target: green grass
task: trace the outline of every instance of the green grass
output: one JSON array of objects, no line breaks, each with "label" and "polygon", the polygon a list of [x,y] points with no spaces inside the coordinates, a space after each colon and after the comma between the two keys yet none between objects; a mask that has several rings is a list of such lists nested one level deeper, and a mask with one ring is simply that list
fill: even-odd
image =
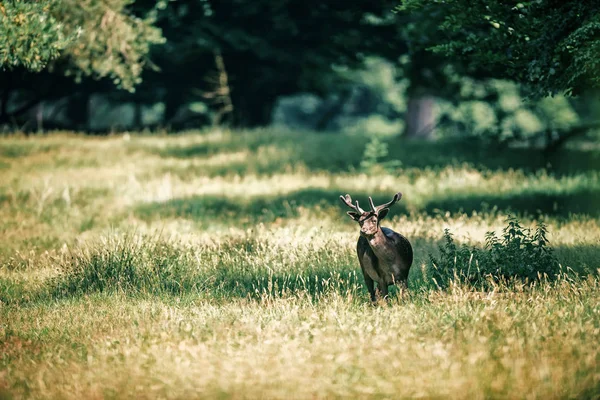
[{"label": "green grass", "polygon": [[[593,143],[573,146],[550,156],[528,149],[493,150],[471,142],[419,143],[388,137],[388,158],[401,161],[400,168],[361,170],[361,161],[368,138],[354,135],[324,135],[268,129],[252,131],[208,131],[169,136],[132,135],[90,138],[64,133],[45,136],[0,138],[0,398],[356,398],[595,398],[600,392],[600,280],[599,147]],[[508,212],[517,216],[526,228],[543,221],[561,272],[555,278],[526,284],[518,280],[489,280],[484,293],[464,281],[448,281],[446,291],[435,290],[429,254],[438,257],[447,227],[459,246],[482,248],[487,231],[502,232]],[[368,195],[383,203],[399,190],[405,195],[384,223],[410,238],[416,254],[409,278],[410,294],[371,306],[354,252],[359,228],[347,216],[337,196],[348,193],[365,204]]]}]

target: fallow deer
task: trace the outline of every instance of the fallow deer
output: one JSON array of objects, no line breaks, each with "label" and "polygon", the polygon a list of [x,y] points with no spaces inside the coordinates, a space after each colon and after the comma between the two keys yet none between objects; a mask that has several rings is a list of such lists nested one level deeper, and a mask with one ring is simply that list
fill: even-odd
[{"label": "fallow deer", "polygon": [[413,259],[413,251],[410,242],[402,235],[386,227],[381,227],[380,223],[388,213],[391,206],[400,200],[402,193],[398,192],[390,202],[375,207],[371,196],[369,200],[371,211],[366,211],[360,208],[358,200],[353,206],[350,195],[340,196],[341,201],[353,210],[346,213],[360,224],[360,236],[357,243],[357,252],[364,279],[372,301],[376,302],[377,298],[374,283],[377,282],[377,289],[381,297],[385,298],[388,294],[388,285],[396,284],[405,289],[409,272]]}]

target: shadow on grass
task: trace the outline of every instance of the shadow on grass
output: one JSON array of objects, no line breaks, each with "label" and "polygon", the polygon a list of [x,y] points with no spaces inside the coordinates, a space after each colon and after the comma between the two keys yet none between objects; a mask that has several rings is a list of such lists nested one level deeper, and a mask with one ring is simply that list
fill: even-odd
[{"label": "shadow on grass", "polygon": [[600,272],[600,245],[584,244],[577,244],[575,245],[564,245],[552,246],[561,265],[566,268],[569,268],[581,276],[592,275],[598,275]]},{"label": "shadow on grass", "polygon": [[[300,215],[300,207],[330,214],[336,213],[343,219],[348,208],[340,202],[339,197],[342,193],[338,190],[313,188],[300,190],[278,196],[263,196],[248,198],[230,198],[219,196],[195,196],[139,205],[134,209],[135,215],[144,220],[179,217],[200,221],[210,221],[217,217],[221,222],[225,221],[239,226],[259,222],[272,222],[279,218],[294,218]],[[596,217],[600,215],[600,204],[597,200],[600,196],[600,188],[590,188],[582,187],[563,192],[554,192],[527,189],[517,192],[492,194],[462,193],[454,194],[450,193],[445,197],[428,200],[421,205],[408,203],[401,201],[391,208],[391,216],[399,214],[406,215],[411,211],[435,215],[442,213],[501,213],[532,216],[545,215],[563,218],[578,214]],[[352,193],[353,199],[358,199],[364,208],[368,208],[366,198],[372,194],[375,204],[381,204],[390,200],[390,194],[358,192]]]},{"label": "shadow on grass", "polygon": [[[283,270],[274,271],[275,265],[270,262],[263,263],[252,257],[254,250],[250,244],[236,243],[224,250],[231,253],[237,250],[238,259],[234,254],[232,263],[226,261],[216,265],[196,265],[192,262],[184,263],[173,268],[173,260],[164,260],[160,255],[154,258],[149,269],[137,262],[130,263],[122,258],[118,265],[103,258],[102,264],[87,263],[77,270],[66,271],[61,275],[46,282],[44,286],[32,289],[19,282],[4,281],[0,277],[0,288],[9,290],[0,290],[0,300],[5,304],[21,305],[87,296],[97,293],[118,293],[130,296],[181,296],[194,295],[202,299],[224,300],[231,299],[297,298],[306,298],[316,302],[332,294],[361,299],[368,303],[369,298],[355,253],[350,249],[334,257],[328,257],[329,251],[325,250],[315,252],[286,266]],[[411,270],[408,284],[410,289],[416,290],[425,285],[420,270],[415,264]],[[396,292],[397,288],[391,287],[391,295]]]},{"label": "shadow on grass", "polygon": [[[339,196],[343,194],[338,190],[333,190],[314,188],[295,191],[284,195],[234,199],[220,196],[197,196],[186,198],[175,199],[165,202],[159,202],[140,205],[135,210],[136,215],[143,219],[182,217],[196,220],[209,219],[218,216],[219,220],[228,219],[244,222],[252,221],[271,222],[278,218],[291,218],[299,216],[299,208],[339,209],[340,218],[344,217],[348,208],[340,202]],[[381,204],[391,200],[391,194],[370,194],[362,193],[352,193],[354,199],[358,199],[364,208],[368,208],[367,196],[372,195],[375,204]],[[407,214],[406,206],[400,202],[391,209],[392,214],[399,213]]]},{"label": "shadow on grass", "polygon": [[541,214],[558,217],[567,217],[578,214],[587,215],[595,217],[600,216],[600,204],[598,200],[600,196],[600,188],[577,188],[568,192],[552,192],[526,189],[520,192],[501,194],[464,194],[450,195],[444,198],[431,200],[425,204],[424,211],[431,215],[442,212],[465,213],[499,211],[506,213],[514,213],[521,215],[537,216]]},{"label": "shadow on grass", "polygon": [[[404,168],[442,168],[466,163],[480,169],[497,170],[520,169],[529,172],[545,169],[558,175],[571,174],[600,168],[600,151],[570,148],[565,148],[553,153],[545,153],[541,150],[529,148],[500,148],[491,146],[474,139],[448,139],[431,142],[407,140],[399,136],[381,140],[387,144],[389,154],[382,161],[399,160]],[[184,146],[173,146],[153,151],[164,157],[187,158],[204,157],[220,153],[244,150],[255,152],[261,147],[270,146],[290,154],[286,165],[276,161],[262,160],[261,173],[274,173],[289,165],[303,164],[310,170],[336,172],[359,168],[369,138],[362,135],[349,135],[345,134],[325,135],[308,132],[278,132],[257,130],[233,134],[220,141],[209,142]],[[226,167],[214,172],[222,174],[229,173]],[[234,173],[243,173],[238,166],[230,172]]]},{"label": "shadow on grass", "polygon": [[[128,239],[105,242],[84,251],[75,251],[58,276],[32,286],[25,282],[7,277],[0,278],[0,301],[4,304],[24,305],[68,298],[76,298],[97,293],[120,293],[129,296],[196,296],[203,299],[225,300],[235,298],[261,299],[266,298],[301,297],[317,301],[332,294],[356,298],[368,303],[368,297],[354,249],[341,249],[333,240],[329,245],[308,251],[291,248],[285,254],[270,250],[269,243],[248,236],[244,238],[232,238],[221,245],[190,250],[168,241],[151,239],[133,242]],[[600,246],[587,244],[553,246],[559,262],[580,276],[597,275],[600,267]],[[409,278],[409,289],[414,290],[434,288],[430,270],[429,253],[436,255],[444,237],[441,232],[439,238],[411,237],[416,256]],[[421,268],[422,262],[428,266],[424,276]]]},{"label": "shadow on grass", "polygon": [[442,168],[465,163],[484,170],[498,170],[521,169],[528,173],[544,169],[559,176],[600,169],[600,151],[575,148],[565,148],[553,153],[545,153],[539,149],[529,148],[499,148],[485,144],[475,139],[448,139],[435,142],[415,141],[407,141],[400,137],[395,137],[388,142],[389,154],[388,158],[401,160],[404,167],[426,168]]},{"label": "shadow on grass", "polygon": [[[71,272],[49,281],[45,286],[30,288],[20,282],[0,279],[0,300],[4,304],[20,305],[87,296],[96,293],[118,293],[130,296],[154,296],[167,297],[196,296],[203,299],[224,300],[236,298],[257,300],[271,298],[301,297],[317,302],[331,294],[349,296],[368,303],[368,294],[354,252],[350,252],[338,262],[318,262],[319,258],[300,260],[301,265],[291,265],[289,271],[273,272],[269,265],[257,263],[253,265],[222,265],[217,268],[198,269],[197,265],[185,264],[175,272],[164,264],[164,259],[156,264],[164,269],[148,271],[139,266],[115,274],[111,267],[95,270],[89,266],[76,273]],[[591,245],[562,245],[554,248],[559,261],[567,272],[583,278],[589,275],[597,276],[600,269],[600,247]],[[423,275],[417,261],[413,266],[409,279],[409,289],[414,291],[432,289],[436,287],[431,278]],[[428,239],[416,238],[415,243],[427,242],[425,246],[416,248],[417,253],[432,249],[440,243]],[[241,253],[247,255],[254,251],[252,246],[235,244]],[[424,261],[428,255],[420,253],[420,258]],[[391,286],[391,296],[398,291]]]},{"label": "shadow on grass", "polygon": [[[100,274],[93,277],[93,281],[84,281],[80,274],[66,274],[57,279],[52,279],[41,287],[31,288],[22,282],[0,278],[0,303],[7,305],[21,305],[86,296],[96,293],[119,293],[131,296],[173,296],[196,295],[200,298],[222,300],[230,298],[239,298],[260,299],[266,297],[276,298],[291,296],[305,296],[315,301],[328,294],[335,293],[343,295],[361,296],[363,289],[363,278],[357,262],[343,266],[336,266],[331,269],[325,266],[314,266],[301,272],[293,271],[282,273],[274,273],[266,266],[257,270],[240,271],[224,267],[214,271],[191,273],[193,267],[172,276],[167,280],[156,283],[148,279],[142,271],[129,272],[115,275],[110,280]],[[364,295],[366,300],[366,288]]]},{"label": "shadow on grass", "polygon": [[33,141],[17,141],[13,142],[4,142],[0,143],[0,157],[11,158],[19,158],[49,152],[59,148],[60,146],[56,144],[46,144]]},{"label": "shadow on grass", "polygon": [[300,134],[276,134],[268,130],[258,131],[241,131],[223,136],[222,140],[214,140],[182,146],[168,146],[164,148],[156,149],[151,150],[163,157],[188,158],[212,155],[224,152],[233,152],[243,150],[255,151],[264,146],[274,144],[281,146],[286,146],[294,143],[292,141],[296,136],[301,137]]}]

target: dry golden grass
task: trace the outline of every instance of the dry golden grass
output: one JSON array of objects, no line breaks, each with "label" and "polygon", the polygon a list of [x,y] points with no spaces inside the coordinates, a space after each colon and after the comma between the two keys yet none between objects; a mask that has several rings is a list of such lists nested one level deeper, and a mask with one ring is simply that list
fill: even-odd
[{"label": "dry golden grass", "polygon": [[[566,174],[491,168],[458,163],[423,169],[410,166],[410,159],[399,172],[360,171],[351,136],[329,142],[318,135],[217,131],[175,136],[118,136],[88,139],[67,133],[31,138],[0,138],[0,342],[0,398],[333,398],[597,398],[600,394],[600,304],[599,293],[600,220],[592,196],[600,190],[600,175],[592,168]],[[503,229],[508,204],[529,227],[536,216],[549,226],[551,243],[563,267],[592,273],[578,279],[570,275],[529,287],[513,282],[482,294],[459,282],[443,293],[426,285],[428,253],[434,253],[447,227],[461,243],[482,244],[487,231]],[[357,229],[346,216],[336,197],[344,193],[385,199],[399,189],[405,196],[386,224],[411,238],[416,256],[410,278],[411,295],[374,307],[369,304],[354,254]],[[114,279],[105,286],[93,279]],[[334,164],[347,158],[348,166]]]},{"label": "dry golden grass", "polygon": [[411,398],[415,397],[472,398],[504,397],[517,398],[581,398],[596,395],[600,379],[598,367],[598,281],[591,279],[579,283],[561,282],[550,291],[540,289],[507,297],[494,293],[474,299],[458,288],[448,294],[432,293],[418,295],[415,299],[375,308],[343,295],[331,294],[316,304],[301,296],[282,298],[265,298],[261,301],[230,300],[219,303],[209,301],[149,299],[138,300],[117,295],[99,296],[20,310],[14,309],[3,312],[6,321],[14,321],[4,327],[4,382],[15,395],[28,397],[81,398],[113,396],[121,398],[175,398],[208,397],[255,398],[370,397]]}]

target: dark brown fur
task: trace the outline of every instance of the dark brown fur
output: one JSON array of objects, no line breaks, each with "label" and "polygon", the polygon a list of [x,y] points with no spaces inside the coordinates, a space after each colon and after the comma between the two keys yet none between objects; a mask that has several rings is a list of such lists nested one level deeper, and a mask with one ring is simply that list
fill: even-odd
[{"label": "dark brown fur", "polygon": [[[365,211],[361,209],[358,203],[354,206],[349,195],[339,197],[344,203],[357,211],[347,213],[361,225],[361,235],[357,243],[357,253],[366,285],[372,301],[376,301],[378,292],[383,299],[388,295],[388,286],[394,284],[406,288],[409,271],[413,260],[413,251],[410,242],[403,236],[388,228],[380,226],[380,221],[386,216],[390,206],[402,198],[399,192],[390,203],[375,207],[370,197],[371,211]],[[377,282],[377,293],[374,287]]]}]

